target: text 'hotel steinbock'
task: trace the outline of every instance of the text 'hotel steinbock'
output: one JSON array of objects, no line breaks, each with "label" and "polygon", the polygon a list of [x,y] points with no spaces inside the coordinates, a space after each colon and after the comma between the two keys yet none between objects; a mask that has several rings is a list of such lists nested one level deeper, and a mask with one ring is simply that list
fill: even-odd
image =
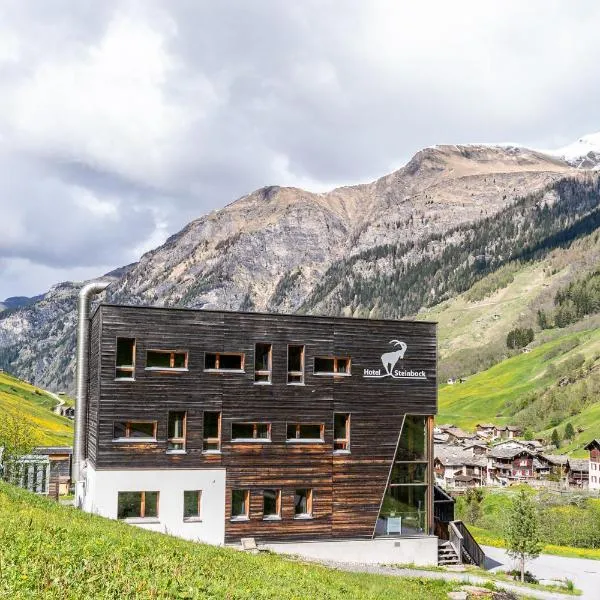
[{"label": "text 'hotel steinbock'", "polygon": [[385,536],[429,536],[433,519],[432,419],[436,411],[436,325],[428,322],[391,321],[132,307],[102,304],[90,320],[89,370],[83,468],[78,502],[86,510],[191,539],[227,544],[249,536],[261,541],[315,540]]}]

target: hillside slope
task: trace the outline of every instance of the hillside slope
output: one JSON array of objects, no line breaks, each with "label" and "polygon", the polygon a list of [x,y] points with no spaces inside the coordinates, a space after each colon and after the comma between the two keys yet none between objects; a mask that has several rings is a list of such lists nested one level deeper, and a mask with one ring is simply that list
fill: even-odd
[{"label": "hillside slope", "polygon": [[353,598],[370,599],[395,598],[399,600],[444,599],[449,591],[458,587],[456,583],[343,572],[287,559],[271,554],[252,555],[234,550],[190,542],[82,512],[0,483],[0,564],[2,568],[0,579],[0,597],[21,600],[36,598],[54,599],[75,598],[141,598],[164,599],[182,598],[275,599],[326,598],[331,600]]},{"label": "hillside slope", "polygon": [[11,414],[17,416],[33,429],[35,438],[33,444],[47,446],[71,446],[73,437],[72,422],[68,419],[52,413],[57,401],[54,397],[39,389],[6,373],[0,373],[0,415],[6,415]]}]

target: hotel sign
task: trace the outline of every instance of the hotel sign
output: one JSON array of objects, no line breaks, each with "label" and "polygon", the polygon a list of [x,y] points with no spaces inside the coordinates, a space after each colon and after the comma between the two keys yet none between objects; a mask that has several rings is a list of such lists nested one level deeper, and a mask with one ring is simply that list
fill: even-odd
[{"label": "hotel sign", "polygon": [[411,369],[397,368],[399,362],[402,364],[407,347],[406,343],[402,341],[393,339],[389,343],[393,346],[393,350],[383,353],[380,358],[383,367],[375,368],[365,368],[363,372],[363,378],[374,379],[392,378],[393,379],[427,379],[425,370],[415,370]]}]

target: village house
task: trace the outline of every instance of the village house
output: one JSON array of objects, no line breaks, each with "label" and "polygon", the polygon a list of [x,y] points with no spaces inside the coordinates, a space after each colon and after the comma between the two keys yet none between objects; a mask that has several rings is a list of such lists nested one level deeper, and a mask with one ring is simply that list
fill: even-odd
[{"label": "village house", "polygon": [[584,447],[589,451],[589,463],[588,467],[589,477],[589,490],[600,490],[600,440],[594,439]]},{"label": "village house", "polygon": [[488,482],[493,483],[497,481],[504,485],[513,481],[524,481],[535,478],[535,470],[534,463],[535,453],[516,442],[505,442],[492,447],[488,455]]},{"label": "village house", "polygon": [[435,453],[434,464],[435,480],[437,484],[447,489],[481,486],[485,484],[487,477],[487,460],[484,454],[477,452],[478,446],[472,446],[468,449],[457,445],[436,445],[434,449]]},{"label": "village house", "polygon": [[569,458],[567,462],[566,473],[567,481],[569,486],[579,488],[587,488],[589,483],[589,477],[590,461],[587,459],[581,459]]},{"label": "village house", "polygon": [[476,424],[476,433],[481,437],[486,438],[490,438],[494,437],[495,433],[495,424]]}]

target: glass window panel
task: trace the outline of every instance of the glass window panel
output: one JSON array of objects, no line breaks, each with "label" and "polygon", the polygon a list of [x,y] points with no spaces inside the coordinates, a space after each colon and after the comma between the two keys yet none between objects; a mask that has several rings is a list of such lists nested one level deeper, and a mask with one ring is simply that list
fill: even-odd
[{"label": "glass window panel", "polygon": [[346,439],[347,435],[347,428],[348,414],[336,413],[334,416],[334,439]]},{"label": "glass window panel", "polygon": [[126,436],[126,432],[127,424],[124,422],[114,422],[113,429],[113,439],[125,438]]},{"label": "glass window panel", "polygon": [[142,492],[118,492],[118,519],[123,519],[141,517],[141,504]]},{"label": "glass window panel", "polygon": [[308,514],[309,510],[308,503],[308,489],[299,489],[295,491],[294,507],[295,505],[295,515],[299,515]]},{"label": "glass window panel", "polygon": [[145,510],[144,517],[158,517],[158,501],[159,491],[151,491],[149,492],[145,492]]},{"label": "glass window panel", "polygon": [[287,423],[287,439],[295,439],[296,437],[296,424]]},{"label": "glass window panel", "polygon": [[255,371],[270,371],[270,364],[271,344],[256,344],[255,349]]},{"label": "glass window panel", "polygon": [[391,485],[386,492],[375,532],[379,534],[415,535],[427,533],[427,509],[426,505],[427,491],[427,485],[401,485],[397,486]]},{"label": "glass window panel", "polygon": [[304,346],[288,346],[288,371],[302,371],[302,358],[304,350]]},{"label": "glass window panel", "polygon": [[185,368],[186,366],[186,354],[185,352],[181,352],[179,353],[175,353],[174,356],[174,368]]},{"label": "glass window panel", "polygon": [[216,369],[217,359],[217,354],[211,353],[206,353],[205,356],[205,369]]},{"label": "glass window panel", "polygon": [[338,358],[337,362],[338,372],[339,373],[348,373],[349,371],[349,360],[345,358]]},{"label": "glass window panel", "polygon": [[184,491],[184,518],[200,518],[200,503],[201,491],[195,490],[193,491]]},{"label": "glass window panel", "polygon": [[220,369],[225,370],[242,370],[242,355],[237,354],[233,355],[220,354]]},{"label": "glass window panel", "polygon": [[130,429],[130,433],[129,437],[134,438],[154,438],[154,434],[155,424],[152,422],[131,422],[129,425]]},{"label": "glass window panel", "polygon": [[116,363],[117,366],[133,366],[134,362],[134,353],[135,339],[131,338],[117,338]]},{"label": "glass window panel", "polygon": [[146,368],[170,368],[171,352],[147,351]]},{"label": "glass window panel", "polygon": [[169,412],[168,433],[168,438],[182,438],[183,436],[185,412],[177,411],[178,412]]},{"label": "glass window panel", "polygon": [[254,432],[254,425],[251,423],[232,423],[232,439],[249,438],[253,438]]},{"label": "glass window panel", "polygon": [[270,439],[270,431],[269,424],[263,423],[258,423],[260,424],[256,424],[256,437],[260,439]]},{"label": "glass window panel", "polygon": [[318,424],[300,424],[300,439],[321,439],[321,426]]},{"label": "glass window panel", "polygon": [[332,358],[315,357],[314,362],[314,373],[334,373],[334,359]]},{"label": "glass window panel", "polygon": [[288,383],[303,383],[303,376],[300,374],[295,375],[293,374],[288,374]]},{"label": "glass window panel", "polygon": [[218,441],[209,441],[205,440],[203,444],[203,450],[206,451],[217,451],[220,449],[220,445]]},{"label": "glass window panel", "polygon": [[263,516],[279,516],[278,503],[278,490],[263,490]]},{"label": "glass window panel", "polygon": [[243,517],[247,516],[247,504],[248,494],[247,490],[232,490],[232,517]]},{"label": "glass window panel", "polygon": [[219,420],[220,412],[204,412],[204,438],[219,438]]},{"label": "glass window panel", "polygon": [[427,463],[395,463],[392,472],[390,482],[392,484],[404,484],[427,483]]},{"label": "glass window panel", "polygon": [[427,460],[427,416],[406,415],[402,432],[396,457],[396,460]]}]

